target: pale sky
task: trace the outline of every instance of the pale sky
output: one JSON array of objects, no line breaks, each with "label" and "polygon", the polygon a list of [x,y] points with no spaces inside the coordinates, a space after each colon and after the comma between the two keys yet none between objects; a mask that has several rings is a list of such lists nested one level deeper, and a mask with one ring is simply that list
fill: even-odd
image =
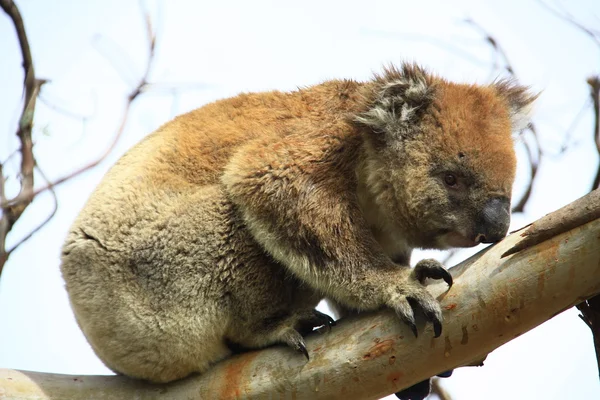
[{"label": "pale sky", "polygon": [[[53,221],[11,256],[0,281],[0,367],[71,374],[110,374],[96,357],[75,323],[59,271],[60,248],[70,224],[108,167],[133,144],[173,116],[241,91],[288,90],[333,78],[367,79],[385,63],[413,60],[451,80],[486,83],[500,72],[491,70],[492,54],[479,32],[461,21],[468,16],[492,33],[506,51],[522,83],[543,92],[533,112],[545,152],[533,196],[525,214],[513,217],[512,228],[517,228],[587,193],[598,164],[592,137],[593,119],[589,109],[573,124],[588,99],[587,76],[600,73],[600,49],[583,33],[544,10],[537,1],[401,1],[397,0],[343,1],[191,1],[147,2],[159,31],[157,61],[150,77],[156,82],[189,86],[175,98],[164,88],[144,95],[133,107],[125,134],[112,156],[97,168],[58,188],[59,209]],[[28,32],[38,77],[51,79],[41,94],[52,104],[89,117],[84,122],[56,112],[40,101],[37,109],[35,139],[38,162],[49,177],[58,177],[102,153],[117,128],[127,91],[135,85],[145,66],[144,28],[137,1],[127,0],[24,0],[18,1]],[[572,309],[490,353],[484,368],[462,368],[442,383],[454,399],[600,399],[600,387],[591,334]],[[20,112],[21,79],[20,54],[9,19],[0,16],[0,160],[5,160],[18,143],[12,134]],[[49,195],[38,197],[9,236],[9,248],[51,209]],[[592,0],[555,2],[584,24],[599,27],[600,3]],[[517,199],[528,176],[522,167],[514,190]],[[568,145],[566,152],[559,153],[564,142]],[[424,256],[417,252],[412,261]]]}]

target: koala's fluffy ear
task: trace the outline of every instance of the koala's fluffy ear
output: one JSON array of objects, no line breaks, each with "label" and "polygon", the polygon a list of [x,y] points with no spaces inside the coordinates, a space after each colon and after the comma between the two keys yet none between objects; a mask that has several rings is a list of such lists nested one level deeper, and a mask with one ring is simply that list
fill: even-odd
[{"label": "koala's fluffy ear", "polygon": [[528,87],[519,85],[512,79],[502,79],[492,83],[499,95],[507,101],[509,108],[509,112],[513,131],[518,132],[526,128],[530,121],[530,113],[533,101],[540,95],[538,94],[531,94]]},{"label": "koala's fluffy ear", "polygon": [[400,69],[391,66],[385,69],[383,75],[376,75],[373,88],[374,92],[368,100],[364,111],[355,117],[355,121],[385,135],[389,135],[393,138],[399,138],[412,135],[415,131],[415,122],[419,116],[432,102],[434,95],[434,85],[432,76],[420,67],[414,64],[403,64]]}]

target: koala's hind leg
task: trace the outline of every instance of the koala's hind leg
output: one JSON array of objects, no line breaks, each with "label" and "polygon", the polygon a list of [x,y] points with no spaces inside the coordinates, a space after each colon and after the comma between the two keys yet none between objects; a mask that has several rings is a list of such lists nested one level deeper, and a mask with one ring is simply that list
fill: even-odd
[{"label": "koala's hind leg", "polygon": [[310,358],[303,337],[311,332],[316,328],[320,328],[329,332],[336,323],[334,319],[328,315],[313,309],[301,312],[289,319],[282,324],[283,328],[282,333],[279,334],[282,342],[305,356],[307,360]]},{"label": "koala's hind leg", "polygon": [[243,330],[243,335],[238,334],[228,338],[230,348],[235,351],[240,351],[245,349],[266,347],[270,345],[283,344],[302,354],[309,360],[309,355],[303,335],[304,336],[313,331],[314,328],[321,328],[328,331],[335,325],[335,321],[330,316],[313,309],[303,309],[296,311],[292,311],[291,314],[287,311],[280,311],[275,313],[271,316],[255,322],[252,327]]},{"label": "koala's hind leg", "polygon": [[227,289],[231,294],[229,301],[230,318],[225,339],[229,347],[234,351],[261,348],[273,345],[285,344],[306,356],[307,352],[303,337],[317,326],[327,330],[335,323],[332,318],[315,310],[323,295],[295,278],[281,265],[272,259],[245,230],[237,230],[235,238],[238,249],[245,249],[236,253],[235,262]]}]

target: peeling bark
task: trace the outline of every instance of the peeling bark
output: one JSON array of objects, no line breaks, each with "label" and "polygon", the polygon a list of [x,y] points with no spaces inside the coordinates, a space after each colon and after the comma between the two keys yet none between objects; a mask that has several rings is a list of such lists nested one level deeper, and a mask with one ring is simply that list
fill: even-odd
[{"label": "peeling bark", "polygon": [[562,208],[547,215],[520,230],[520,236],[524,238],[508,250],[502,254],[502,258],[542,242],[557,235],[596,219],[600,218],[600,190],[595,190]]}]

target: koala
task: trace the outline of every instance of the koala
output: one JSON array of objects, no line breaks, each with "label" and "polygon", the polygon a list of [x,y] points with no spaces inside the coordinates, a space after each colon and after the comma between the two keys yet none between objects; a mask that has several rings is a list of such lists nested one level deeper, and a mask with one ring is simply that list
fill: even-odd
[{"label": "koala", "polygon": [[233,348],[258,348],[281,343],[309,356],[302,336],[318,326],[332,326],[332,318],[314,310],[320,300],[327,297],[345,309],[363,311],[389,307],[418,335],[414,314],[422,313],[433,326],[433,336],[441,335],[442,309],[423,284],[426,278],[443,279],[451,286],[452,277],[437,260],[423,260],[410,269],[410,255],[413,248],[465,247],[502,240],[509,226],[509,206],[516,165],[511,132],[523,128],[525,111],[534,98],[526,88],[505,80],[482,86],[449,82],[413,64],[388,67],[368,81],[333,80],[291,92],[249,93],[211,103],[168,122],[128,151],[107,173],[71,227],[63,248],[61,268],[75,318],[97,356],[115,372],[154,382],[167,382],[205,371],[213,364],[231,354]]}]

